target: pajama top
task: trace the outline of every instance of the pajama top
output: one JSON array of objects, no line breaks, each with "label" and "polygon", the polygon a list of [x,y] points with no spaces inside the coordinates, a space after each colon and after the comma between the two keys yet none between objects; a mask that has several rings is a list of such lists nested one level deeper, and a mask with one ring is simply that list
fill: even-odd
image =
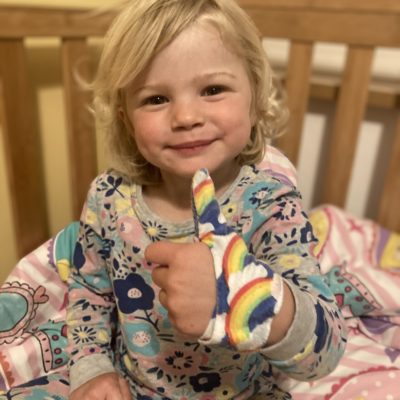
[{"label": "pajama top", "polygon": [[[281,275],[292,291],[296,308],[294,320],[285,337],[278,343],[249,352],[241,352],[229,346],[209,346],[179,337],[168,320],[167,312],[158,301],[158,288],[151,280],[152,267],[144,259],[144,250],[152,242],[163,240],[184,243],[194,241],[195,229],[193,219],[180,223],[172,223],[154,215],[144,202],[141,187],[111,169],[97,177],[91,186],[81,218],[81,226],[69,283],[68,327],[71,391],[102,373],[117,371],[130,381],[133,398],[144,400],[191,399],[209,400],[218,399],[247,399],[259,393],[261,399],[276,398],[289,399],[290,395],[276,384],[276,372],[298,380],[309,380],[324,376],[335,367],[344,351],[346,336],[343,320],[333,295],[320,274],[319,265],[311,253],[317,242],[301,203],[301,197],[296,188],[280,175],[251,166],[243,166],[239,176],[217,201],[227,222],[244,240],[250,253]],[[188,265],[195,269],[196,260],[188,260]]]}]

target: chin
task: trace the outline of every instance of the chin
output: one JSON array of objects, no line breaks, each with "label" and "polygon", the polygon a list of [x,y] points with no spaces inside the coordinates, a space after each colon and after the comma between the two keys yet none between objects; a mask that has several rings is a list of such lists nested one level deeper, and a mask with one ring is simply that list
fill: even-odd
[{"label": "chin", "polygon": [[205,163],[206,164],[201,164],[193,166],[189,168],[183,170],[179,172],[176,172],[181,176],[187,178],[191,178],[198,170],[202,169],[206,169],[211,173],[216,168],[213,168]]}]

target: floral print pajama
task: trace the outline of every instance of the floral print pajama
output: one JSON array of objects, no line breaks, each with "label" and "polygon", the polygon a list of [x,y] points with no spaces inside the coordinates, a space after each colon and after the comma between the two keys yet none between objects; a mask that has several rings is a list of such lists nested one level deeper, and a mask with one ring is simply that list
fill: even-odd
[{"label": "floral print pajama", "polygon": [[282,341],[272,346],[259,343],[250,351],[244,351],[232,341],[195,341],[185,340],[175,333],[168,319],[167,313],[158,300],[158,288],[151,280],[152,267],[144,259],[144,250],[150,243],[161,240],[183,243],[195,240],[202,217],[195,212],[194,219],[181,223],[174,223],[159,218],[150,211],[143,200],[141,188],[112,170],[100,175],[92,184],[82,216],[78,243],[74,255],[74,264],[69,281],[68,333],[69,341],[71,390],[105,372],[117,371],[130,381],[133,398],[145,400],[190,399],[210,400],[215,399],[291,399],[290,395],[284,388],[284,376],[302,380],[316,379],[330,372],[336,365],[344,351],[346,336],[342,317],[334,298],[319,271],[319,266],[312,253],[317,241],[302,206],[299,192],[283,178],[252,166],[244,166],[236,180],[218,201],[219,207],[230,229],[243,239],[248,252],[289,285],[295,299],[296,313],[291,327]]}]

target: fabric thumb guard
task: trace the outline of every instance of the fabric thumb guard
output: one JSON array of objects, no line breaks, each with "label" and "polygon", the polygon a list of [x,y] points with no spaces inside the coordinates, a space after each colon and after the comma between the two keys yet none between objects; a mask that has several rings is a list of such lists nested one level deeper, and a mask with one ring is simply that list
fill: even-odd
[{"label": "fabric thumb guard", "polygon": [[208,345],[217,344],[240,350],[254,350],[265,346],[270,330],[272,319],[281,307],[283,288],[282,278],[267,265],[250,254],[244,241],[227,223],[216,198],[214,184],[207,170],[201,169],[194,175],[192,183],[192,204],[196,233],[200,242],[205,243],[210,249],[213,258],[217,289],[216,307],[206,330],[198,341]]}]

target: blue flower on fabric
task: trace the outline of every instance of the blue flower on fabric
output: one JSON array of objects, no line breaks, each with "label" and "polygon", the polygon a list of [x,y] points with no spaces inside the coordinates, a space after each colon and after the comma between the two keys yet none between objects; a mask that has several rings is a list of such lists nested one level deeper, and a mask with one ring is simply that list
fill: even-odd
[{"label": "blue flower on fabric", "polygon": [[275,190],[277,190],[281,185],[277,182],[270,182],[266,183],[264,182],[260,182],[249,187],[245,192],[243,197],[244,199],[244,208],[247,209],[261,209],[265,208],[274,200],[272,196]]},{"label": "blue flower on fabric", "polygon": [[247,359],[242,369],[241,373],[237,376],[236,381],[236,385],[242,390],[246,389],[251,383],[261,375],[262,371],[260,367],[260,362],[261,362],[260,358],[258,354],[251,354]]},{"label": "blue flower on fabric", "polygon": [[315,342],[314,349],[315,354],[319,354],[322,350],[324,348],[325,344],[328,339],[329,330],[328,323],[325,317],[324,311],[321,305],[316,303],[315,308],[316,312],[317,320],[315,331],[315,336],[317,337],[317,341]]},{"label": "blue flower on fabric", "polygon": [[123,181],[122,177],[115,179],[112,175],[108,175],[106,180],[108,181],[106,183],[103,179],[99,182],[99,186],[96,191],[106,191],[105,196],[105,197],[109,197],[113,195],[116,191],[121,197],[125,197],[124,196],[119,189]]},{"label": "blue flower on fabric", "polygon": [[212,392],[215,388],[219,387],[221,383],[221,379],[219,374],[214,372],[210,373],[204,372],[194,376],[191,376],[189,379],[190,383],[196,393],[203,392],[207,393]]},{"label": "blue flower on fabric", "polygon": [[138,310],[147,310],[152,309],[155,296],[153,289],[145,281],[139,274],[131,273],[124,279],[116,279],[114,282],[114,288],[118,303],[119,310],[123,313],[130,314]]},{"label": "blue flower on fabric", "polygon": [[152,400],[151,397],[150,397],[146,395],[142,395],[138,394],[137,396],[137,400]]},{"label": "blue flower on fabric", "polygon": [[311,224],[308,220],[307,222],[300,232],[301,232],[301,240],[300,238],[301,243],[306,243],[317,242],[317,240],[313,233],[313,229]]},{"label": "blue flower on fabric", "polygon": [[271,191],[266,187],[264,187],[257,191],[252,193],[252,195],[249,199],[250,203],[256,206],[257,207],[259,207],[263,201],[271,195]]},{"label": "blue flower on fabric", "polygon": [[159,341],[154,330],[150,324],[144,323],[133,323],[129,324],[126,324],[123,329],[125,330],[128,341],[128,348],[132,350],[133,352],[143,354],[143,355],[152,357],[158,354],[160,350],[160,346]]},{"label": "blue flower on fabric", "polygon": [[81,243],[78,242],[75,247],[73,255],[73,263],[78,270],[84,266],[86,260],[84,255],[83,250]]}]

